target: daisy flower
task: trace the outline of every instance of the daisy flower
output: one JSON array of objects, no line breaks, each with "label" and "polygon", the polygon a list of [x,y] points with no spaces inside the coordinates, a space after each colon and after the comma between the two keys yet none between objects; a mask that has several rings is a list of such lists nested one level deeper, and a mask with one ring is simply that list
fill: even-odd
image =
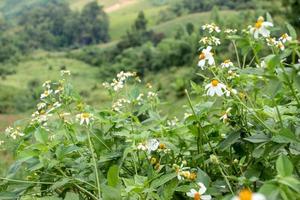
[{"label": "daisy flower", "polygon": [[221,62],[221,67],[224,68],[226,68],[233,67],[233,63],[228,59],[226,60],[222,63]]},{"label": "daisy flower", "polygon": [[278,39],[282,41],[282,43],[288,42],[292,40],[292,37],[290,36],[286,33],[282,34],[280,38]]},{"label": "daisy flower", "polygon": [[221,84],[218,80],[214,79],[210,83],[205,86],[205,90],[207,90],[207,95],[212,96],[214,96],[216,93],[218,96],[222,96],[226,90],[226,86],[222,83]]},{"label": "daisy flower", "polygon": [[231,80],[232,79],[240,76],[238,75],[240,74],[236,74],[238,73],[232,70],[228,70],[227,74],[228,72],[228,76],[227,79]]},{"label": "daisy flower", "polygon": [[281,41],[279,41],[276,45],[276,47],[280,49],[282,52],[285,48],[285,47]]},{"label": "daisy flower", "polygon": [[242,190],[241,190],[238,196],[232,198],[232,200],[266,200],[265,196],[263,194],[257,193],[253,193],[248,189],[244,189]]},{"label": "daisy flower", "polygon": [[257,19],[257,23],[256,21],[255,26],[250,29],[251,34],[253,34],[256,39],[261,35],[264,37],[269,37],[270,35],[270,31],[266,28],[271,27],[273,27],[273,23],[265,21],[264,22],[264,18],[261,16]]},{"label": "daisy flower", "polygon": [[80,120],[80,125],[84,124],[85,123],[86,125],[90,125],[89,124],[93,119],[94,121],[93,115],[89,113],[85,112],[86,113],[77,114],[76,117],[79,122]]},{"label": "daisy flower", "polygon": [[211,195],[203,195],[206,191],[207,190],[204,184],[200,182],[198,183],[199,189],[197,192],[195,189],[191,189],[190,191],[186,193],[188,197],[194,198],[194,200],[208,200],[212,199]]},{"label": "daisy flower", "polygon": [[201,54],[199,55],[199,59],[198,66],[203,70],[206,63],[207,60],[209,65],[214,65],[215,62],[213,57],[213,53],[211,53],[212,48],[213,47],[209,46],[207,48],[202,50]]},{"label": "daisy flower", "polygon": [[40,99],[43,99],[49,96],[52,92],[52,90],[46,90],[41,94]]},{"label": "daisy flower", "polygon": [[220,118],[221,121],[222,119],[223,123],[226,123],[228,119],[228,115],[232,108],[230,106]]},{"label": "daisy flower", "polygon": [[269,38],[266,38],[267,44],[269,46],[275,46],[277,43],[276,38],[272,37],[274,38],[271,37],[267,37]]}]

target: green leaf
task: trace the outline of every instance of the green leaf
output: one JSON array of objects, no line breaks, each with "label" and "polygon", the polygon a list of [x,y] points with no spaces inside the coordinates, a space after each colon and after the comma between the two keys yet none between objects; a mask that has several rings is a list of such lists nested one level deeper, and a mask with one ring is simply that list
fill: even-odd
[{"label": "green leaf", "polygon": [[300,181],[297,179],[291,176],[286,176],[288,177],[280,177],[278,180],[278,182],[285,185],[289,187],[298,193],[300,193]]},{"label": "green leaf", "polygon": [[152,180],[151,186],[153,189],[154,187],[154,189],[159,187],[163,185],[169,181],[176,177],[176,173],[169,173],[171,174],[167,174],[162,176],[157,179],[156,178],[153,182]]},{"label": "green leaf", "polygon": [[36,130],[34,134],[36,140],[41,143],[46,143],[48,140],[48,134],[45,129],[41,128],[40,128],[36,129]]},{"label": "green leaf", "polygon": [[297,39],[297,35],[296,31],[293,27],[293,26],[286,22],[286,25],[290,35],[293,39]]},{"label": "green leaf", "polygon": [[64,200],[79,200],[80,199],[78,194],[71,192],[67,192],[67,193]]},{"label": "green leaf", "polygon": [[119,183],[119,167],[116,165],[114,165],[110,167],[107,175],[108,185],[114,187],[116,187]]},{"label": "green leaf", "polygon": [[282,83],[279,79],[275,78],[271,78],[273,79],[270,79],[267,85],[263,91],[271,98],[274,98],[278,93],[282,87]]},{"label": "green leaf", "polygon": [[103,199],[106,200],[113,200],[122,199],[121,197],[121,193],[119,189],[117,188],[116,188],[109,186],[104,185],[103,187],[102,185],[102,189]]},{"label": "green leaf", "polygon": [[232,133],[224,140],[219,144],[221,150],[223,151],[230,147],[233,144],[240,138],[240,133],[238,132],[234,132]]},{"label": "green leaf", "polygon": [[272,54],[266,57],[265,58],[264,60],[266,64],[269,69],[274,69],[280,62],[280,57],[277,55]]},{"label": "green leaf", "polygon": [[293,132],[292,132],[288,129],[282,129],[278,134],[272,137],[272,141],[278,143],[299,143],[299,142],[297,138]]},{"label": "green leaf", "polygon": [[296,75],[293,83],[294,83],[294,85],[298,91],[299,93],[300,91],[300,76],[298,75]]},{"label": "green leaf", "polygon": [[64,178],[61,180],[56,182],[51,186],[51,190],[54,190],[60,188],[66,184],[69,183],[70,180],[68,178]]},{"label": "green leaf", "polygon": [[205,185],[210,185],[211,180],[209,176],[208,177],[207,173],[202,170],[198,168],[197,175],[197,182],[201,182]]},{"label": "green leaf", "polygon": [[293,165],[286,155],[280,155],[277,160],[276,163],[276,169],[279,175],[284,177],[287,176],[291,176],[293,171]]},{"label": "green leaf", "polygon": [[279,189],[277,185],[275,184],[273,184],[269,182],[266,183],[260,188],[259,193],[261,193],[265,195],[268,200],[277,200],[279,195]]},{"label": "green leaf", "polygon": [[268,11],[266,14],[266,20],[269,22],[273,23],[273,21],[272,17]]},{"label": "green leaf", "polygon": [[248,141],[252,143],[259,143],[268,142],[272,139],[270,137],[264,134],[255,134],[257,135],[253,135],[249,137],[243,139],[247,141]]}]

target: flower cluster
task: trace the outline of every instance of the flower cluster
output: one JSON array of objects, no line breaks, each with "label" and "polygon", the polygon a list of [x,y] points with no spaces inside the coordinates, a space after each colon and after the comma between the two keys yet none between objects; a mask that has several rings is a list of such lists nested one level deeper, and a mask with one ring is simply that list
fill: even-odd
[{"label": "flower cluster", "polygon": [[209,33],[217,32],[217,33],[221,32],[221,29],[214,23],[210,23],[212,24],[208,24],[202,25],[202,29],[204,30],[208,30]]},{"label": "flower cluster", "polygon": [[136,79],[139,83],[140,81],[140,80],[135,72],[127,72],[121,71],[121,72],[117,74],[117,78],[113,79],[113,81],[111,83],[105,82],[103,84],[104,87],[108,89],[111,89],[116,92],[120,90],[125,87],[124,86],[126,81],[129,77],[136,77]]},{"label": "flower cluster", "polygon": [[20,127],[12,128],[13,127],[9,127],[5,129],[5,134],[15,140],[16,139],[19,137],[21,137],[25,135],[22,131]]}]

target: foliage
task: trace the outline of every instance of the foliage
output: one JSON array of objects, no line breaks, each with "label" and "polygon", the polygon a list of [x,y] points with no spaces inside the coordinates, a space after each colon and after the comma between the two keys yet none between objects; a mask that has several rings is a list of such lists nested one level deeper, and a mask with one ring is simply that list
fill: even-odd
[{"label": "foliage", "polygon": [[[16,152],[16,161],[10,168],[6,176],[1,178],[0,197],[6,199],[27,198],[47,199],[182,199],[202,197],[220,199],[231,199],[239,191],[239,198],[243,199],[252,195],[252,199],[284,200],[300,198],[299,163],[300,148],[299,131],[300,88],[299,83],[299,43],[294,29],[288,24],[288,32],[277,38],[271,29],[271,18],[268,14],[266,18],[260,17],[250,29],[237,30],[231,29],[222,30],[215,24],[206,24],[202,26],[203,36],[200,41],[199,69],[198,78],[204,80],[202,84],[191,81],[192,91],[185,91],[187,105],[183,111],[184,115],[178,119],[163,115],[159,109],[160,101],[158,95],[148,83],[145,88],[136,73],[120,71],[112,82],[105,82],[103,85],[111,96],[111,107],[96,109],[87,105],[75,91],[69,81],[70,71],[63,70],[61,81],[47,81],[43,84],[44,90],[32,118],[20,125],[6,129],[7,136],[18,141]],[[171,43],[172,49],[187,45],[167,40],[157,45],[161,52],[168,51]],[[233,52],[232,57],[223,57],[223,51],[218,45],[226,41],[233,45],[228,50]],[[181,62],[177,59],[182,50],[168,56],[169,62]],[[124,59],[138,59],[137,55],[126,52]],[[157,59],[166,55],[158,55]]]}]

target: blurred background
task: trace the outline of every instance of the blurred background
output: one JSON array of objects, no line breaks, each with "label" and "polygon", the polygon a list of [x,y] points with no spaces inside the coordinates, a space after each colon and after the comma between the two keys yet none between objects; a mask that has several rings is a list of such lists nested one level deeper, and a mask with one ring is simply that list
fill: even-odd
[{"label": "blurred background", "polygon": [[[87,103],[96,107],[110,104],[110,100],[101,83],[110,80],[120,71],[136,71],[145,83],[151,83],[159,92],[159,97],[172,103],[164,106],[164,110],[172,115],[181,115],[180,110],[171,108],[185,104],[184,89],[190,87],[190,80],[201,82],[200,78],[195,75],[197,71],[197,57],[202,24],[213,22],[222,27],[242,29],[254,24],[259,15],[265,16],[267,12],[272,16],[276,26],[284,28],[286,20],[299,31],[300,26],[300,0],[100,0],[96,1],[88,0],[0,0],[0,128],[1,132],[16,120],[30,117],[40,96],[42,83],[50,79],[55,80],[59,79],[60,70],[70,70],[72,74],[72,82],[77,91],[82,95]],[[221,59],[230,58],[233,54],[232,47],[228,44],[220,46]],[[2,162],[9,162],[9,155],[4,152],[4,158]],[[5,137],[1,134],[0,139]]]}]

